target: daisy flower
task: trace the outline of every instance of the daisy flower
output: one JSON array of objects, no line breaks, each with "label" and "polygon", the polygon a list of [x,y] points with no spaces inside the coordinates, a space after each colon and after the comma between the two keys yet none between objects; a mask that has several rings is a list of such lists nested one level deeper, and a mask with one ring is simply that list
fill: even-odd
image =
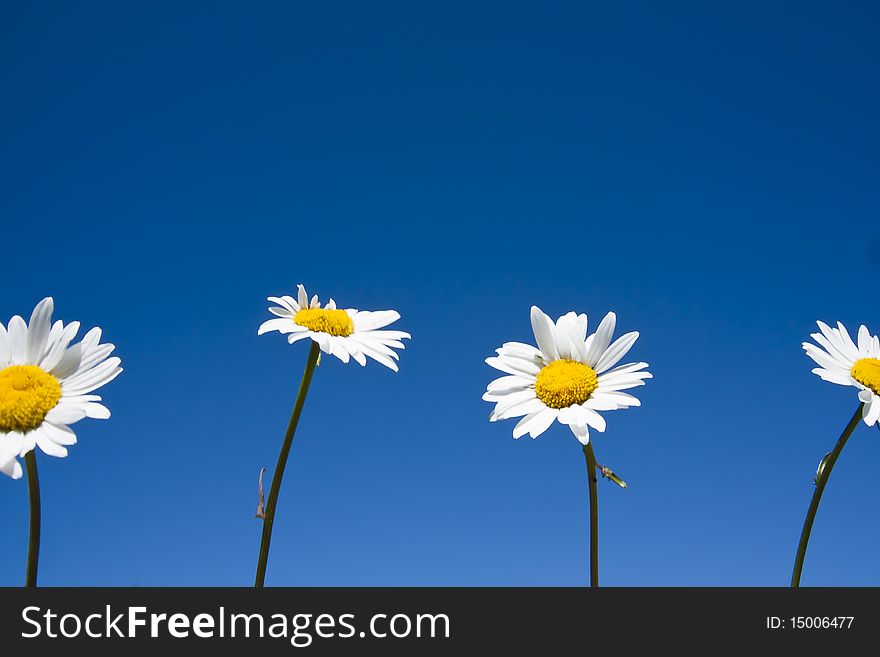
[{"label": "daisy flower", "polygon": [[392,349],[405,349],[401,339],[411,339],[410,334],[402,331],[382,329],[400,318],[400,314],[393,310],[377,311],[361,311],[354,309],[337,309],[335,301],[331,298],[323,309],[316,294],[310,300],[303,285],[298,285],[297,299],[290,296],[268,297],[269,302],[276,304],[268,309],[276,318],[268,320],[259,327],[258,336],[274,330],[287,335],[290,345],[301,339],[310,338],[320,346],[321,351],[335,356],[346,364],[351,358],[364,367],[367,356],[397,372],[399,355]]},{"label": "daisy flower", "polygon": [[101,329],[95,328],[88,332],[80,343],[70,345],[79,329],[79,321],[65,325],[59,320],[52,323],[53,300],[48,296],[36,306],[27,325],[20,316],[13,317],[6,328],[0,322],[0,471],[14,478],[20,478],[23,470],[14,457],[24,455],[37,447],[50,456],[65,457],[68,452],[67,447],[78,441],[70,426],[84,418],[106,419],[110,417],[110,411],[100,403],[101,397],[91,393],[116,377],[122,370],[119,357],[108,358],[115,347],[111,344],[100,344]]},{"label": "daisy flower", "polygon": [[820,366],[811,371],[823,380],[840,385],[856,387],[859,391],[858,398],[863,403],[862,418],[868,426],[876,425],[880,419],[880,340],[876,335],[872,336],[866,326],[860,326],[857,338],[857,343],[853,341],[844,325],[838,321],[837,328],[832,328],[819,320],[817,324],[821,332],[810,335],[820,347],[806,341],[802,344],[807,355]]},{"label": "daisy flower", "polygon": [[275,305],[268,309],[276,317],[263,323],[258,330],[258,336],[274,330],[286,335],[290,344],[309,337],[312,341],[302,379],[279,456],[268,497],[264,499],[262,488],[262,469],[260,476],[260,502],[256,516],[264,521],[255,580],[256,589],[264,586],[276,508],[282,480],[299,420],[321,352],[334,355],[345,363],[352,359],[364,366],[368,356],[396,372],[398,355],[393,349],[405,349],[401,340],[412,337],[407,332],[383,329],[400,318],[400,314],[392,310],[370,312],[353,309],[338,309],[332,297],[323,309],[316,294],[310,300],[303,285],[298,285],[297,296],[267,297]]},{"label": "daisy flower", "polygon": [[807,342],[801,344],[807,355],[820,366],[811,371],[824,380],[836,384],[858,388],[859,404],[835,445],[821,460],[813,482],[815,486],[812,498],[803,526],[796,554],[790,585],[794,588],[799,587],[810,537],[816,514],[824,491],[834,467],[851,435],[862,419],[869,427],[879,423],[880,415],[880,341],[877,336],[872,336],[865,325],[859,327],[857,345],[841,322],[837,322],[837,328],[833,328],[820,321],[816,321],[821,332],[810,334],[818,345]]},{"label": "daisy flower", "polygon": [[603,433],[607,424],[600,412],[641,405],[637,398],[622,391],[644,384],[644,379],[652,378],[647,363],[640,362],[614,367],[634,345],[639,333],[630,332],[611,342],[617,318],[613,312],[609,312],[600,323],[595,333],[587,337],[587,315],[570,312],[554,322],[536,306],[531,306],[531,323],[537,347],[517,342],[508,342],[496,350],[497,356],[486,359],[486,363],[507,374],[489,383],[483,399],[496,404],[489,421],[523,417],[513,429],[513,437],[518,438],[528,433],[534,439],[549,428],[555,420],[568,426],[583,446],[589,444],[589,427]]}]

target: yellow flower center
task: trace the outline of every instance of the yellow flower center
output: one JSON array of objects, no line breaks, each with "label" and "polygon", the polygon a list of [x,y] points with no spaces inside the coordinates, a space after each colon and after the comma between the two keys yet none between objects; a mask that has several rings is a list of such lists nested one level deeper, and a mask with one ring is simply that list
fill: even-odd
[{"label": "yellow flower center", "polygon": [[294,322],[315,332],[322,332],[335,336],[344,337],[350,335],[354,332],[354,325],[349,315],[345,310],[331,309],[319,309],[301,309],[294,317]]},{"label": "yellow flower center", "polygon": [[50,410],[56,406],[62,395],[61,385],[56,378],[34,365],[12,365],[0,371],[0,431],[12,431],[25,432],[39,427]]},{"label": "yellow flower center", "polygon": [[851,375],[853,379],[870,389],[876,394],[880,395],[880,359],[872,358],[862,358],[854,363],[851,370]]},{"label": "yellow flower center", "polygon": [[541,369],[536,378],[535,387],[536,396],[548,407],[558,409],[564,408],[585,402],[598,387],[598,377],[595,371],[587,365],[573,360],[561,359],[552,362]]}]

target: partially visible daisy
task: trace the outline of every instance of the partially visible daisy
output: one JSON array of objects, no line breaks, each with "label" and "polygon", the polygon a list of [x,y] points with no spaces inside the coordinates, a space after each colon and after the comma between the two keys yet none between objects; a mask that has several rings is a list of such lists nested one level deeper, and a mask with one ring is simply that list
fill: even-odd
[{"label": "partially visible daisy", "polygon": [[872,336],[865,325],[859,327],[857,345],[841,322],[837,322],[837,328],[833,328],[820,321],[816,321],[821,333],[810,334],[819,346],[807,342],[801,343],[808,356],[820,366],[811,371],[824,380],[836,384],[858,388],[859,404],[832,450],[821,459],[815,478],[813,496],[805,518],[796,554],[790,585],[794,588],[799,587],[812,528],[821,498],[832,471],[846,444],[861,419],[870,427],[878,423],[880,416],[880,343],[877,336]]},{"label": "partially visible daisy", "polygon": [[820,366],[811,371],[824,380],[835,384],[859,388],[858,398],[863,403],[862,418],[868,426],[876,425],[880,419],[880,340],[876,335],[872,336],[866,326],[860,326],[858,333],[858,344],[854,343],[843,323],[837,322],[837,328],[832,328],[820,321],[816,321],[821,333],[815,333],[810,335],[822,348],[804,341],[803,347],[809,357]]},{"label": "partially visible daisy", "polygon": [[646,371],[647,363],[640,362],[614,367],[628,352],[638,337],[638,332],[627,333],[611,343],[616,321],[615,313],[608,312],[594,334],[587,337],[587,315],[570,312],[554,322],[536,306],[531,306],[531,322],[537,347],[517,342],[508,342],[495,351],[499,356],[486,359],[487,364],[507,374],[489,383],[483,400],[497,403],[490,416],[490,422],[524,416],[513,429],[513,438],[519,438],[527,433],[536,439],[555,421],[567,425],[582,444],[588,445],[590,426],[600,432],[605,431],[606,423],[600,412],[641,405],[637,398],[621,391],[642,385],[652,375]]},{"label": "partially visible daisy", "polygon": [[0,471],[15,478],[21,477],[22,471],[14,456],[23,456],[38,446],[45,454],[64,458],[68,453],[67,447],[76,443],[78,439],[69,426],[85,418],[105,419],[110,417],[110,411],[101,404],[101,397],[91,393],[116,377],[122,370],[119,357],[108,358],[115,347],[111,344],[100,344],[101,329],[95,328],[88,332],[80,343],[70,345],[79,329],[79,321],[65,325],[59,320],[52,324],[53,300],[48,296],[35,307],[28,324],[19,316],[13,317],[6,328],[0,322]]},{"label": "partially visible daisy", "polygon": [[399,319],[399,313],[393,310],[379,311],[361,311],[354,309],[337,309],[335,301],[331,298],[323,309],[316,294],[310,301],[303,285],[298,285],[297,300],[290,296],[268,297],[268,301],[277,304],[268,309],[277,318],[268,320],[259,327],[258,335],[275,330],[288,335],[288,342],[292,344],[301,339],[310,338],[320,346],[321,351],[335,356],[345,363],[352,359],[364,366],[368,356],[393,370],[398,371],[396,360],[400,358],[393,348],[405,349],[401,339],[411,339],[410,333],[394,330],[380,330]]}]

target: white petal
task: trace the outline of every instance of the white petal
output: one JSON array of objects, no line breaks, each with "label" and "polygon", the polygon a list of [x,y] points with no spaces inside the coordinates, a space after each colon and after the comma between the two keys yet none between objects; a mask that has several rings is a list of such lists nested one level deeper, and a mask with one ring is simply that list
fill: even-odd
[{"label": "white petal", "polygon": [[812,372],[824,380],[836,384],[846,386],[853,386],[853,378],[847,373],[843,373],[839,371],[831,371],[820,368],[813,368]]},{"label": "white petal", "polygon": [[[598,398],[597,402],[611,403],[616,404],[618,408],[638,407],[641,406],[640,400],[632,395],[622,392],[616,391],[602,392],[596,391],[586,403],[587,404],[595,398]],[[589,405],[596,410],[606,410],[596,405]]]},{"label": "white petal", "polygon": [[353,340],[349,337],[341,338],[345,346],[352,358],[362,366],[366,366],[366,357],[357,341]]},{"label": "white petal", "polygon": [[297,287],[297,300],[300,308],[304,309],[309,307],[309,303],[308,296],[303,285],[299,284]]},{"label": "white petal", "polygon": [[821,321],[816,321],[817,325],[820,329],[821,333],[814,333],[810,336],[821,346],[822,346],[831,357],[843,365],[851,366],[852,362],[844,353],[844,348],[837,331],[831,328]]},{"label": "white petal", "polygon": [[85,405],[86,416],[93,419],[108,419],[112,416],[110,410],[105,406],[99,403],[90,402]]},{"label": "white petal", "polygon": [[648,364],[643,362],[636,362],[623,365],[603,373],[599,378],[607,378],[619,374],[629,373],[644,369],[648,367]]},{"label": "white petal", "polygon": [[33,450],[36,446],[34,432],[32,431],[25,434],[14,432],[10,432],[7,437],[17,440],[20,447],[19,456],[24,457],[29,452]]},{"label": "white petal", "polygon": [[292,332],[295,325],[291,319],[274,318],[266,321],[261,324],[258,330],[258,335],[262,335],[271,331],[278,331],[283,334]]},{"label": "white petal", "polygon": [[585,426],[569,425],[569,427],[575,436],[581,444],[586,445],[589,443],[589,429]]},{"label": "white petal", "polygon": [[[597,391],[606,392],[610,392],[624,390],[645,385],[645,382],[640,378],[636,378],[632,376],[617,377],[610,381],[604,381],[600,380]],[[647,373],[638,373],[646,375],[643,378],[651,378],[651,375]]]},{"label": "white petal", "polygon": [[540,400],[535,398],[520,401],[510,405],[500,412],[496,411],[490,416],[490,421],[498,421],[511,418],[538,412],[546,408],[546,405]]},{"label": "white petal", "polygon": [[5,327],[0,321],[0,367],[6,367],[10,361],[10,350],[9,337]]},{"label": "white petal", "polygon": [[391,340],[396,341],[404,339],[409,339],[412,337],[408,332],[392,330],[372,330],[362,333],[372,339],[379,339],[384,341]]},{"label": "white petal", "polygon": [[587,357],[585,362],[595,369],[596,364],[604,353],[610,343],[616,324],[616,316],[614,312],[609,312],[600,323],[589,347]]},{"label": "white petal", "polygon": [[366,355],[396,372],[399,369],[395,361],[381,352],[373,345],[357,339],[356,333],[352,336],[349,336],[357,342],[362,352]]},{"label": "white petal", "polygon": [[880,400],[875,396],[870,403],[863,408],[863,420],[868,426],[872,426],[877,423],[880,418]]},{"label": "white petal", "polygon": [[587,409],[579,405],[573,405],[559,410],[558,418],[560,423],[568,425],[574,424],[583,425],[587,424]]},{"label": "white petal", "polygon": [[27,433],[32,434],[37,446],[48,455],[56,457],[63,458],[68,455],[68,451],[64,446],[60,445],[49,438],[41,427]]},{"label": "white petal", "polygon": [[528,344],[517,342],[506,342],[496,352],[514,356],[527,360],[531,360],[537,362],[543,359],[541,352],[535,347]]},{"label": "white petal", "polygon": [[588,316],[585,314],[579,314],[577,320],[577,335],[578,339],[582,342],[586,341],[588,326]]},{"label": "white petal", "polygon": [[603,392],[596,390],[587,401],[581,404],[586,408],[598,411],[609,411],[616,410],[621,407],[611,397],[607,396],[614,393]]},{"label": "white petal", "polygon": [[346,348],[344,340],[336,340],[332,345],[332,354],[341,360],[342,362],[347,364],[350,361],[351,355],[347,348]]},{"label": "white petal", "polygon": [[553,423],[557,417],[558,413],[557,409],[547,408],[539,413],[527,424],[528,432],[533,439],[536,438],[546,431]]},{"label": "white petal", "polygon": [[88,353],[84,353],[79,366],[79,372],[82,372],[93,367],[102,362],[112,353],[115,348],[114,344],[106,343],[105,344],[97,345],[91,348]]},{"label": "white petal", "polygon": [[528,433],[534,438],[538,437],[542,433],[550,426],[556,417],[556,413],[554,409],[544,408],[527,415],[518,422],[513,431],[513,437],[516,439]]},{"label": "white petal", "polygon": [[854,361],[859,359],[859,352],[858,348],[850,336],[847,330],[841,322],[837,322],[838,330],[846,350],[845,354],[851,357]]},{"label": "white petal", "polygon": [[808,357],[822,367],[831,371],[848,372],[851,366],[845,366],[837,359],[830,354],[809,343],[803,343],[803,347]]},{"label": "white petal", "polygon": [[82,342],[83,353],[86,354],[90,352],[100,341],[102,334],[100,327],[94,327],[84,335]]},{"label": "white petal", "polygon": [[37,304],[31,316],[28,326],[25,360],[28,364],[38,364],[45,354],[49,333],[51,329],[51,317],[54,307],[53,299],[47,296]]},{"label": "white petal", "polygon": [[608,385],[617,385],[622,383],[639,382],[645,379],[653,378],[652,374],[646,371],[636,371],[638,372],[620,373],[613,374],[605,373],[598,377],[599,390],[604,389]]},{"label": "white petal", "polygon": [[523,376],[534,379],[541,369],[538,365],[522,359],[514,358],[507,356],[502,356],[498,357],[492,357],[485,359],[485,362],[492,367],[508,374],[518,376]]},{"label": "white petal", "polygon": [[77,438],[74,432],[68,427],[62,424],[58,425],[48,422],[44,422],[41,429],[45,436],[58,445],[67,446],[73,445],[77,443]]},{"label": "white petal", "polygon": [[60,403],[50,410],[46,415],[45,420],[54,424],[73,424],[87,417],[86,410],[84,404],[76,403],[66,403],[63,398]]},{"label": "white petal", "polygon": [[82,364],[75,373],[65,378],[62,382],[62,388],[71,391],[67,394],[85,394],[86,390],[76,393],[72,392],[73,389],[83,387],[92,383],[96,380],[101,380],[121,365],[121,359],[118,357],[112,357],[92,367],[88,367]]},{"label": "white petal", "polygon": [[24,475],[20,464],[16,459],[12,459],[5,463],[0,463],[0,472],[8,475],[13,479],[19,479]]},{"label": "white petal", "polygon": [[531,400],[536,398],[535,391],[531,388],[513,391],[501,394],[499,399],[484,399],[487,401],[498,401],[492,415],[496,415],[505,411],[509,408],[525,401]]},{"label": "white petal", "polygon": [[306,338],[312,337],[312,332],[310,331],[292,332],[287,338],[289,344],[292,344],[299,340]]},{"label": "white petal", "polygon": [[839,331],[830,327],[823,322],[817,320],[817,325],[822,333],[833,349],[840,354],[841,359],[851,363],[858,357],[850,351]]},{"label": "white petal", "polygon": [[858,347],[861,358],[870,357],[872,339],[870,335],[869,331],[865,325],[860,325],[858,332]]},{"label": "white petal", "polygon": [[72,395],[85,394],[105,385],[117,377],[123,370],[119,365],[121,361],[117,356],[109,359],[82,374],[77,374],[69,379],[62,381],[62,392],[66,395]]},{"label": "white petal", "polygon": [[570,312],[558,318],[555,326],[554,337],[559,358],[571,360],[579,359],[579,352],[575,344],[577,331],[577,316],[575,312]]},{"label": "white petal", "polygon": [[536,306],[532,306],[530,312],[531,324],[536,342],[538,347],[546,359],[550,361],[559,359],[559,354],[556,346],[554,333],[555,327],[551,319]]},{"label": "white petal", "polygon": [[66,350],[57,365],[49,372],[59,379],[64,379],[76,372],[79,367],[82,357],[82,343],[72,345]]},{"label": "white petal", "polygon": [[400,319],[400,315],[397,311],[389,310],[384,311],[364,311],[353,313],[348,310],[357,332],[380,329]]},{"label": "white petal", "polygon": [[519,389],[528,387],[534,384],[536,379],[513,375],[508,375],[496,379],[490,382],[487,387],[487,392],[500,392]]},{"label": "white petal", "polygon": [[267,298],[267,300],[280,306],[284,309],[288,311],[289,314],[293,315],[300,310],[300,306],[292,297],[285,295],[286,296],[277,297],[271,296]]},{"label": "white petal", "polygon": [[22,475],[21,466],[16,459],[21,451],[21,443],[20,434],[15,433],[9,434],[0,433],[0,471],[14,479],[19,479]]},{"label": "white petal", "polygon": [[15,459],[17,458],[13,457],[4,461],[0,459],[0,472],[9,476],[13,479],[19,479],[22,477],[23,473],[20,463]]},{"label": "white petal", "polygon": [[10,349],[10,362],[13,364],[26,364],[27,336],[27,326],[24,321],[20,316],[16,315],[10,321],[8,327],[8,333]]},{"label": "white petal", "polygon": [[[399,355],[385,343],[387,341],[373,339],[371,333],[366,333],[364,334],[355,334],[348,337],[360,345],[368,345],[378,352],[383,354],[388,357],[399,360]],[[334,338],[337,340],[343,340],[347,338]]]},{"label": "white petal", "polygon": [[604,418],[598,413],[590,409],[584,409],[588,412],[587,419],[587,424],[595,429],[600,432],[604,432],[606,428],[606,422]]},{"label": "white petal", "polygon": [[596,364],[596,372],[601,373],[612,367],[623,358],[633,345],[639,336],[639,332],[630,332],[620,337],[609,346]]},{"label": "white petal", "polygon": [[39,366],[47,372],[51,372],[58,365],[65,353],[70,343],[75,337],[80,327],[80,323],[75,321],[63,328],[60,334],[54,341]]}]

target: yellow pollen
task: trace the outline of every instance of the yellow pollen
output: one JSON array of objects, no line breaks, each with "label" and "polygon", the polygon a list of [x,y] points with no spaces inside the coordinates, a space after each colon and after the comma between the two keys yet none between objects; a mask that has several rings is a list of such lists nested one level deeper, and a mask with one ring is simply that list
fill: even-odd
[{"label": "yellow pollen", "polygon": [[880,359],[872,358],[862,358],[854,363],[851,370],[851,375],[853,379],[872,390],[874,393],[880,395]]},{"label": "yellow pollen", "polygon": [[294,322],[315,332],[322,332],[335,336],[344,337],[350,335],[354,332],[354,325],[351,318],[345,310],[331,309],[319,309],[303,309],[297,312],[294,318]]},{"label": "yellow pollen", "polygon": [[12,365],[0,371],[0,431],[12,431],[25,432],[39,427],[50,410],[56,406],[62,395],[61,385],[56,378],[34,365]]},{"label": "yellow pollen", "polygon": [[598,387],[598,377],[595,371],[587,365],[573,360],[561,359],[552,362],[541,369],[536,378],[535,387],[536,396],[546,405],[551,408],[560,409],[585,402]]}]

